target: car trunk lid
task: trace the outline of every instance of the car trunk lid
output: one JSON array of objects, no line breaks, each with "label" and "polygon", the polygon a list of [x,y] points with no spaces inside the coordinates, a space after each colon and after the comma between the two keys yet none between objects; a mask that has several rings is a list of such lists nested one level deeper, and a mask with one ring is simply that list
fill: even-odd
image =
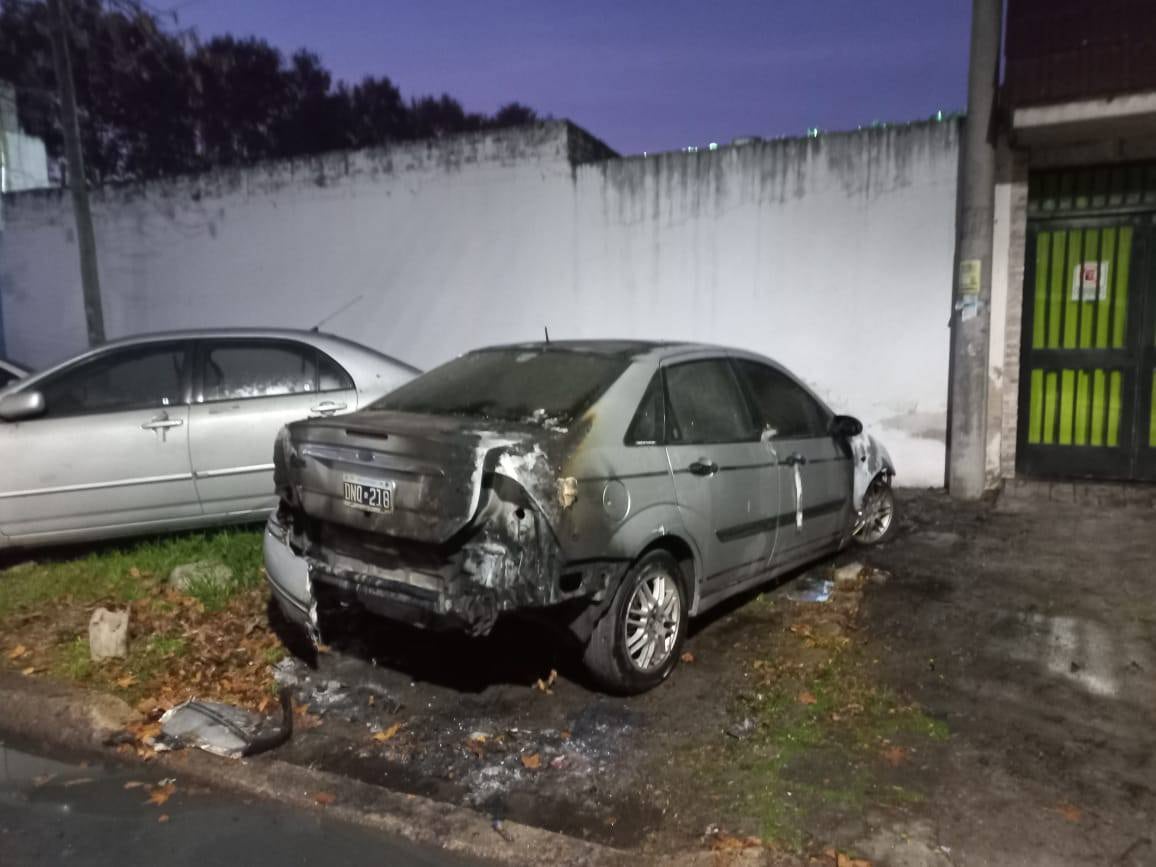
[{"label": "car trunk lid", "polygon": [[288,480],[307,516],[362,530],[431,543],[444,543],[467,525],[478,509],[487,454],[496,448],[521,446],[533,440],[535,432],[521,428],[493,430],[482,420],[370,410],[343,417],[295,423],[289,427],[293,458],[289,461]]}]

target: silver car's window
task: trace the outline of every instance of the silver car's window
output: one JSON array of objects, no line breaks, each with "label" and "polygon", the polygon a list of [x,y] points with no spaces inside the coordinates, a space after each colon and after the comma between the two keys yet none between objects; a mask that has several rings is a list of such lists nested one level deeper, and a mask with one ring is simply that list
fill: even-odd
[{"label": "silver car's window", "polygon": [[538,424],[548,427],[567,425],[589,407],[621,374],[631,362],[624,356],[551,348],[506,348],[473,352],[462,356],[411,381],[373,404],[372,408],[416,413],[453,415]]},{"label": "silver car's window", "polygon": [[167,406],[183,403],[186,354],[183,344],[154,344],[111,351],[60,373],[41,382],[38,387],[45,399],[45,417],[59,417]]},{"label": "silver car's window", "polygon": [[663,443],[665,426],[665,401],[661,373],[655,373],[641,401],[629,428],[625,440],[628,445],[655,445]]},{"label": "silver car's window", "polygon": [[665,371],[667,390],[667,445],[738,442],[757,439],[757,430],[729,362],[725,358],[681,363],[667,367]]},{"label": "silver car's window", "polygon": [[289,342],[236,342],[211,343],[204,354],[203,373],[203,396],[205,401],[230,400],[278,396],[317,391],[317,376],[316,353],[312,347]]},{"label": "silver car's window", "polygon": [[747,388],[763,424],[775,429],[777,438],[809,438],[826,436],[829,422],[826,413],[809,394],[789,377],[774,368],[746,359],[736,359],[735,365]]},{"label": "silver car's window", "polygon": [[318,391],[350,390],[354,388],[354,384],[349,374],[334,361],[323,353],[318,352]]}]

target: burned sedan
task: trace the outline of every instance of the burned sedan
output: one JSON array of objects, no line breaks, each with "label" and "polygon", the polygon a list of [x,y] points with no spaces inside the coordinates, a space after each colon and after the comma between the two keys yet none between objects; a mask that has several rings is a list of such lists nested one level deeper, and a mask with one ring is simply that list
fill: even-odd
[{"label": "burned sedan", "polygon": [[274,457],[279,506],[267,525],[264,554],[271,587],[284,613],[316,635],[328,611],[351,606],[397,621],[484,635],[502,615],[529,614],[551,618],[582,643],[586,667],[604,688],[628,694],[661,683],[677,662],[689,618],[790,568],[829,554],[858,533],[871,542],[887,537],[894,511],[889,485],[893,470],[885,451],[850,417],[836,415],[781,366],[751,353],[687,344],[592,341],[508,346],[473,351],[420,377],[351,416],[295,422],[281,431]]}]

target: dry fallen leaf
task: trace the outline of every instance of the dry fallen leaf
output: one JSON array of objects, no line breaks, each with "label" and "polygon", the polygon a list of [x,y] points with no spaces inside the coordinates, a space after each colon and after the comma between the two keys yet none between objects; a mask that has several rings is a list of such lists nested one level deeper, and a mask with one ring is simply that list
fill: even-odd
[{"label": "dry fallen leaf", "polygon": [[565,742],[570,740],[573,734],[568,730],[562,730],[560,733],[560,739]]},{"label": "dry fallen leaf", "polygon": [[522,754],[520,757],[521,762],[524,767],[528,769],[535,770],[539,769],[541,765],[541,759],[539,753],[532,753],[530,754]]},{"label": "dry fallen leaf", "polygon": [[142,787],[146,785],[144,782],[138,781],[128,781],[124,783],[123,788],[127,790],[129,789],[133,789]]},{"label": "dry fallen leaf", "polygon": [[690,664],[695,663],[695,658],[694,654],[689,651],[686,651],[681,654],[680,659],[683,663]]},{"label": "dry fallen leaf", "polygon": [[812,705],[816,703],[817,699],[814,694],[809,691],[802,691],[798,697],[798,702],[805,705]]},{"label": "dry fallen leaf", "polygon": [[754,848],[760,848],[764,845],[761,839],[753,836],[743,837],[739,837],[723,833],[715,834],[711,839],[711,848],[717,851],[722,850],[740,850]]},{"label": "dry fallen leaf", "polygon": [[316,803],[327,806],[332,804],[335,802],[336,798],[334,794],[327,792],[317,792],[313,798]]},{"label": "dry fallen leaf", "polygon": [[156,821],[159,823],[167,823],[170,818],[168,814],[161,814]]},{"label": "dry fallen leaf", "polygon": [[133,674],[130,673],[116,680],[115,682],[117,686],[123,689],[130,687],[137,683],[137,677]]},{"label": "dry fallen leaf", "polygon": [[1082,817],[1082,811],[1077,807],[1071,804],[1065,803],[1058,806],[1057,809],[1066,820],[1070,822],[1079,822]]},{"label": "dry fallen leaf", "polygon": [[374,734],[372,740],[380,742],[385,742],[390,740],[398,734],[403,727],[403,723],[398,722],[391,725],[387,728]]},{"label": "dry fallen leaf", "polygon": [[541,692],[548,694],[552,693],[552,688],[556,682],[557,678],[557,674],[556,670],[552,669],[546,679],[539,678],[534,686]]},{"label": "dry fallen leaf", "polygon": [[30,666],[21,670],[21,674],[25,676],[30,676],[45,670],[41,667],[34,666]]},{"label": "dry fallen leaf", "polygon": [[156,786],[151,792],[146,803],[158,806],[164,805],[176,791],[176,784],[168,783],[162,785]]},{"label": "dry fallen leaf", "polygon": [[22,644],[18,644],[8,652],[7,657],[11,660],[16,660],[28,655],[32,652]]},{"label": "dry fallen leaf", "polygon": [[891,766],[896,767],[902,763],[907,757],[907,750],[900,746],[892,746],[882,751],[882,756],[885,762]]},{"label": "dry fallen leaf", "polygon": [[138,579],[141,577],[141,572],[138,568],[134,566],[129,569],[129,574],[131,578]]}]

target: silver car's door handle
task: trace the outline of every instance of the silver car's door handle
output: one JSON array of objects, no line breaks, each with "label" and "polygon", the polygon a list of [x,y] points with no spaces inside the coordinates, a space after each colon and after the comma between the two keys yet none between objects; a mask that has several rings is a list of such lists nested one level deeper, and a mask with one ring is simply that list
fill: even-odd
[{"label": "silver car's door handle", "polygon": [[141,428],[145,430],[165,430],[169,428],[182,426],[184,423],[184,419],[171,419],[165,414],[142,424]]},{"label": "silver car's door handle", "polygon": [[687,466],[689,472],[695,475],[704,476],[713,476],[718,472],[719,468],[718,464],[705,458],[701,458]]},{"label": "silver car's door handle", "polygon": [[330,416],[347,409],[347,403],[326,400],[310,408],[311,415]]}]

